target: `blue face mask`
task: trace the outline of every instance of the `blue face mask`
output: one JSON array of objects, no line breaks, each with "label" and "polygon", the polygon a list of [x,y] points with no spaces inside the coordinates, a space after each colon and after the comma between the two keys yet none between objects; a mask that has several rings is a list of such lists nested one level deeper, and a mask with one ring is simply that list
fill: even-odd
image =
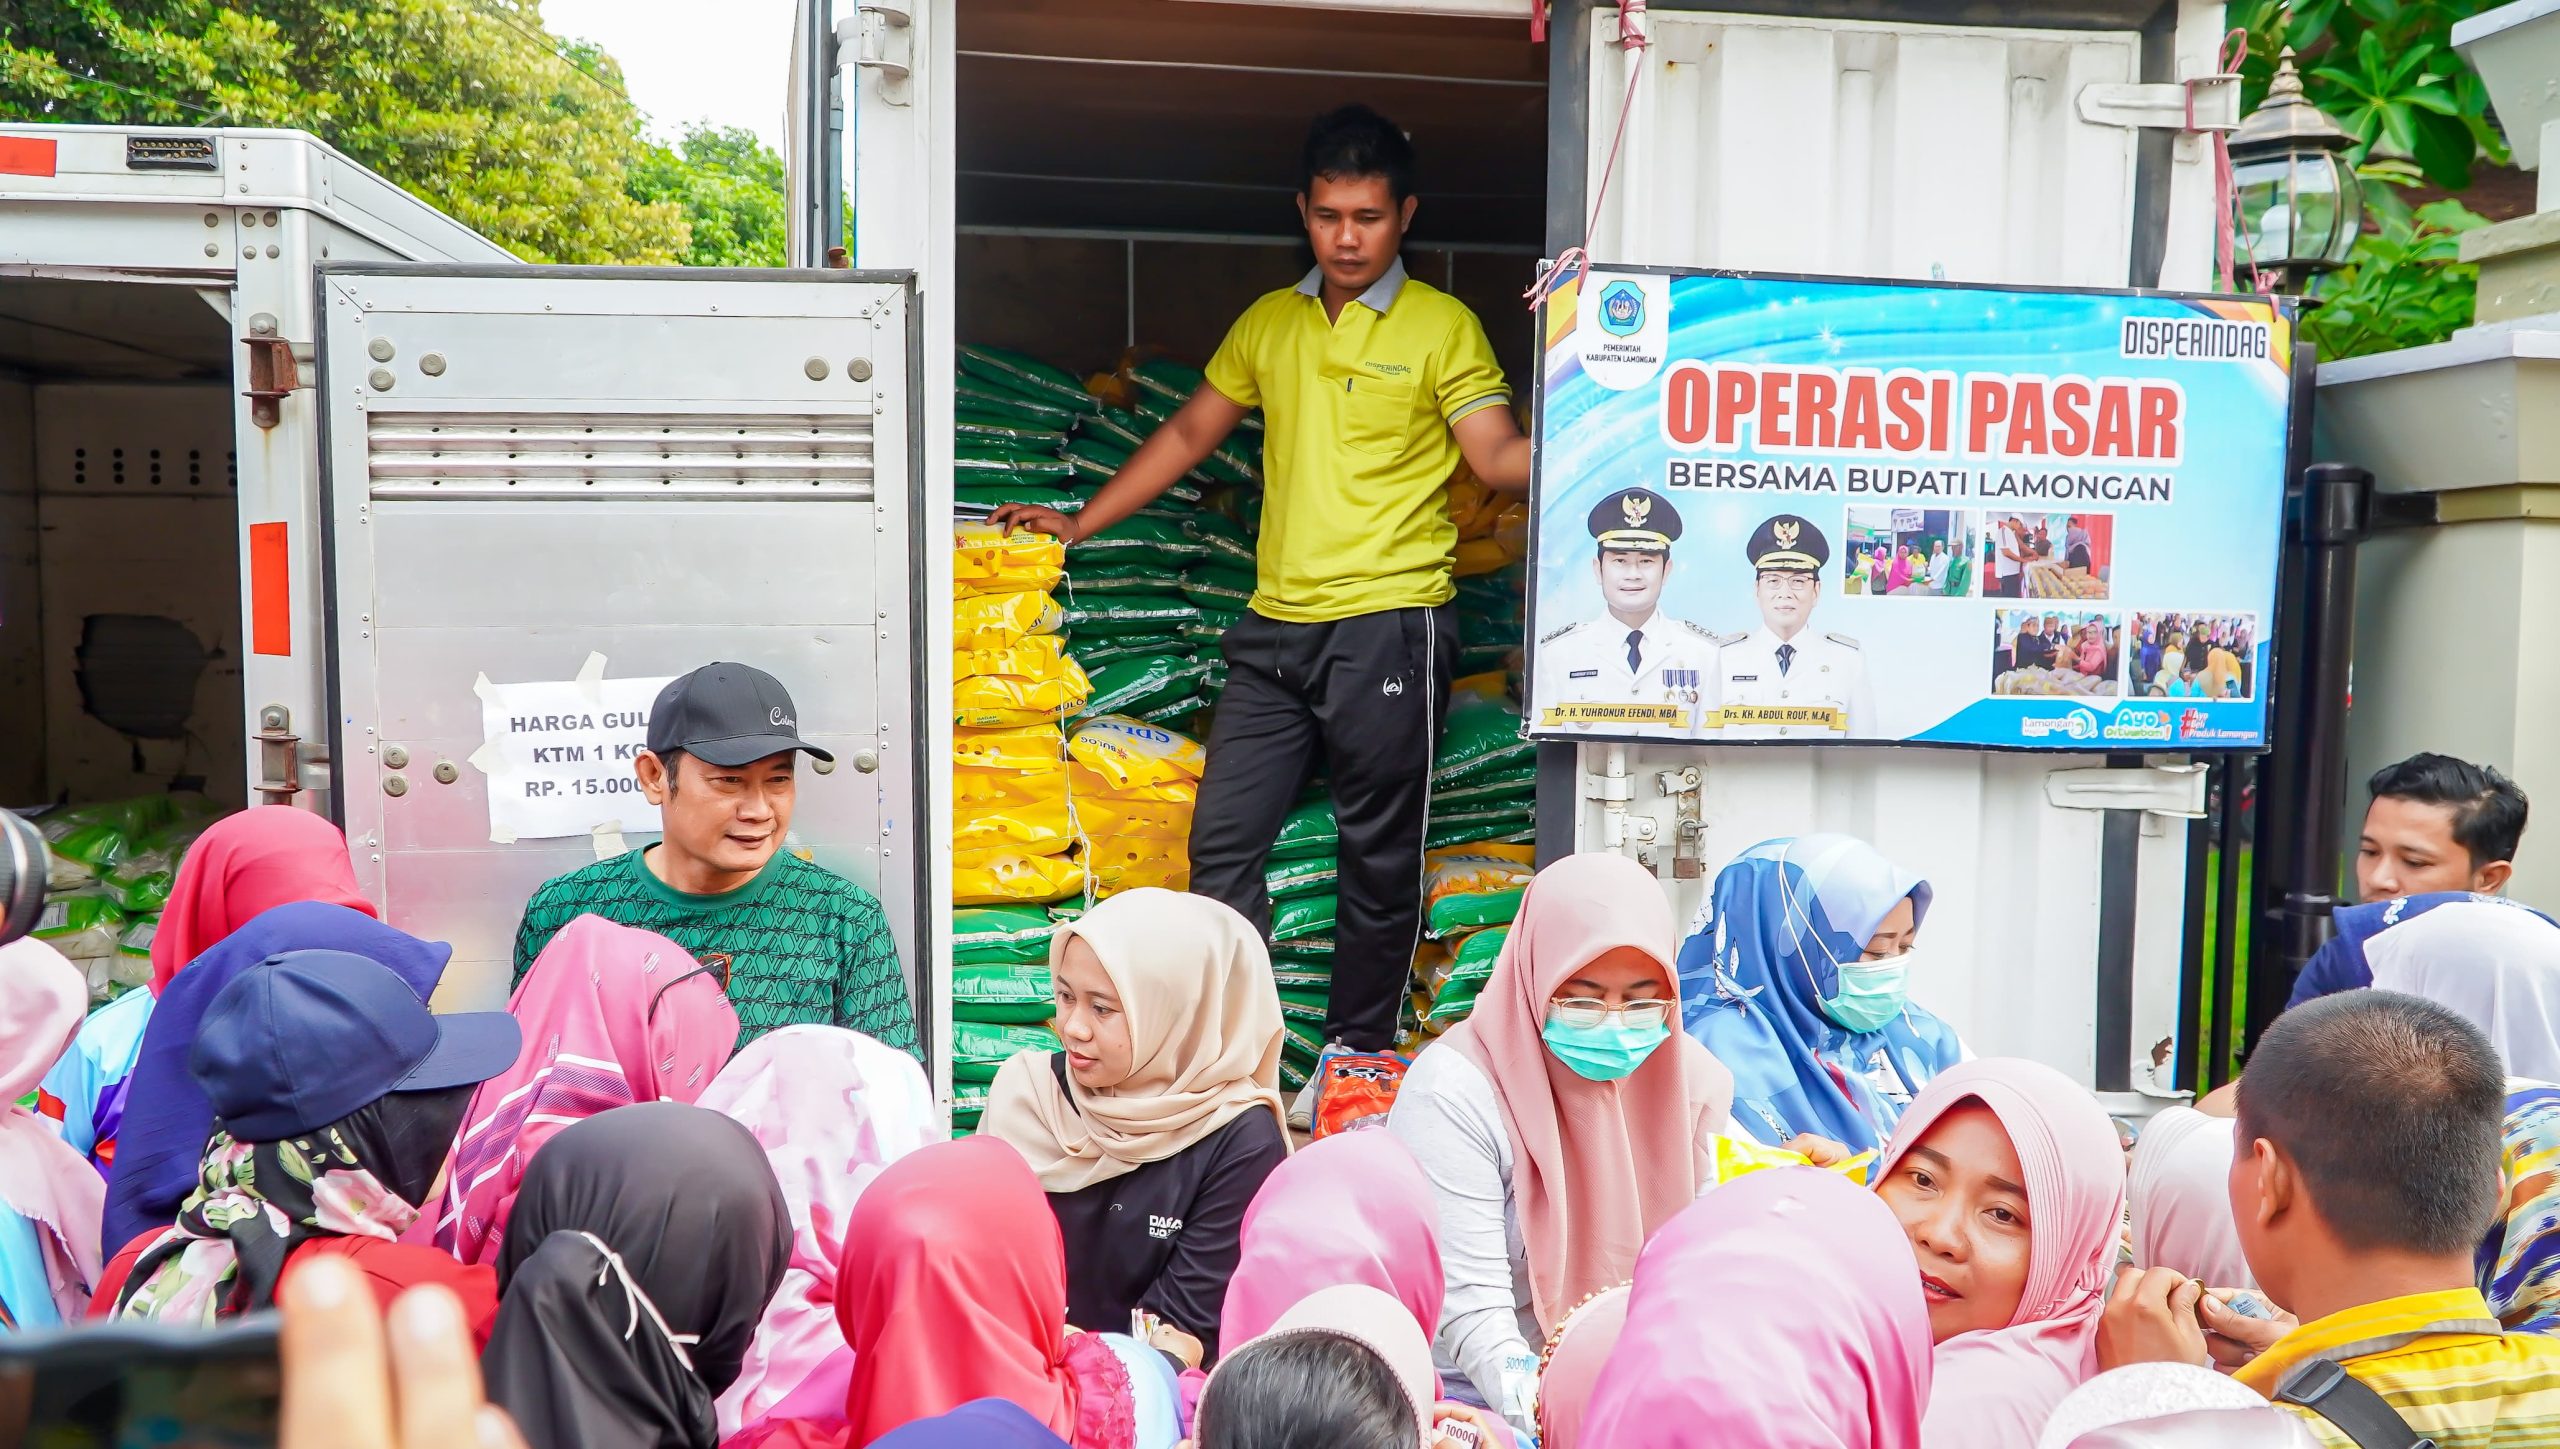
[{"label": "blue face mask", "polygon": [[1593,1027],[1568,1026],[1551,1019],[1542,1025],[1541,1036],[1550,1051],[1577,1074],[1594,1082],[1609,1082],[1625,1078],[1640,1066],[1649,1055],[1669,1038],[1670,1028],[1661,1022],[1644,1028],[1629,1027],[1621,1016],[1614,1015],[1604,1024]]},{"label": "blue face mask", "polygon": [[1908,975],[1915,954],[1912,950],[1884,960],[1847,962],[1837,965],[1838,988],[1833,997],[1819,1004],[1823,1014],[1845,1029],[1860,1033],[1875,1031],[1900,1016],[1907,1001]]}]

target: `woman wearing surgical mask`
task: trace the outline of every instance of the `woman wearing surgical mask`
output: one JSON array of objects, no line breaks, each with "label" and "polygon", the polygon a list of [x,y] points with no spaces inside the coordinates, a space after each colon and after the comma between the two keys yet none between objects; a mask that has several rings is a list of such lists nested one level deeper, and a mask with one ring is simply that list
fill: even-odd
[{"label": "woman wearing surgical mask", "polygon": [[1676,1029],[1675,929],[1663,891],[1650,872],[1621,855],[1584,854],[1564,858],[1535,877],[1473,1015],[1416,1059],[1387,1122],[1430,1178],[1437,1203],[1445,1298],[1433,1349],[1445,1396],[1495,1408],[1525,1436],[1533,1435],[1539,1344],[1587,1296],[1628,1279],[1645,1238],[1711,1184],[1710,1145],[1725,1125],[1731,1077],[1706,1050]]},{"label": "woman wearing surgical mask", "polygon": [[1920,931],[1933,895],[1928,882],[1898,868],[1865,842],[1838,834],[1768,840],[1750,849],[1721,872],[1702,920],[1679,954],[1680,988],[1688,1031],[1733,1073],[1736,1123],[1763,1142],[1783,1146],[1801,1133],[1842,1143],[1855,1152],[1883,1146],[1909,1102],[1937,1075],[1969,1055],[1952,1027],[1908,999]]}]

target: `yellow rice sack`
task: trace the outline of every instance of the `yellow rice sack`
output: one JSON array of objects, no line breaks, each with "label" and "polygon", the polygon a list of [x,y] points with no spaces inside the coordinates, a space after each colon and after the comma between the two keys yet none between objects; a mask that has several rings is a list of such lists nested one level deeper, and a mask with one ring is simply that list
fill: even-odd
[{"label": "yellow rice sack", "polygon": [[953,870],[953,899],[957,906],[1056,901],[1083,891],[1087,874],[1082,864],[1065,855],[1044,855],[1005,850],[955,852]]},{"label": "yellow rice sack", "polygon": [[1062,729],[1052,722],[1037,725],[982,729],[955,729],[952,756],[955,769],[980,769],[1018,771],[1051,771],[1066,768],[1065,741]]},{"label": "yellow rice sack", "polygon": [[1079,664],[1064,652],[1065,641],[1056,635],[1030,635],[1003,647],[958,649],[953,656],[953,678],[999,676],[1039,681],[1062,679],[1083,681],[1088,695],[1091,686]]},{"label": "yellow rice sack", "polygon": [[964,650],[1007,647],[1027,637],[1054,636],[1063,624],[1063,614],[1055,598],[1045,591],[1024,591],[962,596],[954,603],[954,648]]},{"label": "yellow rice sack", "polygon": [[1072,734],[1067,745],[1071,757],[1105,779],[1116,794],[1174,781],[1198,781],[1205,770],[1206,748],[1189,736],[1127,716],[1107,715],[1086,721]]},{"label": "yellow rice sack", "polygon": [[1187,778],[1177,778],[1150,785],[1119,787],[1108,777],[1072,759],[1067,766],[1069,791],[1077,802],[1095,799],[1189,808],[1197,802],[1199,783]]},{"label": "yellow rice sack", "polygon": [[1195,807],[1190,803],[1171,803],[1121,799],[1105,795],[1081,795],[1073,797],[1073,810],[1079,831],[1089,838],[1107,840],[1125,837],[1160,845],[1187,843]]},{"label": "yellow rice sack", "polygon": [[1028,530],[1007,530],[980,523],[954,524],[954,580],[958,594],[993,594],[1049,590],[1064,577],[1064,543],[1053,537]]},{"label": "yellow rice sack", "polygon": [[1060,718],[1081,706],[1091,690],[1079,667],[1070,676],[1041,680],[989,675],[957,679],[954,686],[954,723],[961,728],[986,728],[1027,725]]},{"label": "yellow rice sack", "polygon": [[1096,851],[1092,841],[1087,842],[1090,876],[1095,897],[1101,898],[1145,886],[1184,892],[1189,886],[1190,862],[1183,842],[1128,842],[1139,849],[1109,849]]},{"label": "yellow rice sack", "polygon": [[1075,829],[1062,770],[1028,773],[955,768],[953,850],[961,852],[1008,849],[1038,854],[1057,854],[1073,844]]},{"label": "yellow rice sack", "polygon": [[[1768,1147],[1719,1133],[1712,1141],[1710,1169],[1712,1183],[1720,1184],[1749,1173],[1772,1168],[1813,1166],[1809,1157],[1783,1148]],[[1879,1157],[1878,1151],[1869,1150],[1832,1165],[1827,1170],[1837,1172],[1860,1186],[1866,1186],[1872,1169]]]}]

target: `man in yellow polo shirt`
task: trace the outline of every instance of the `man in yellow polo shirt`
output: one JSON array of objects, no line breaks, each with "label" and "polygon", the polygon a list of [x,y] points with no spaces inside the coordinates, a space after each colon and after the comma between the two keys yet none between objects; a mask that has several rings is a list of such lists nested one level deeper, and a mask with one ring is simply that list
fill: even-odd
[{"label": "man in yellow polo shirt", "polygon": [[[2300,1320],[2270,1327],[2204,1300],[2201,1327],[2246,1345],[2281,1330],[2234,1378],[2292,1410],[2325,1446],[2412,1445],[2422,1436],[2441,1449],[2512,1449],[2560,1444],[2560,1338],[2504,1331],[2477,1284],[2474,1254],[2505,1206],[2501,1148],[2508,1086],[2498,1051],[2470,1020],[2429,1000],[2365,988],[2328,996],[2286,1012],[2263,1037],[2237,1087],[2236,1159],[2228,1182],[2235,1223],[2250,1268],[2265,1294]],[[2155,1268],[2145,1290],[2128,1277],[2111,1303],[2099,1345],[2101,1366],[2147,1359],[2196,1361],[2207,1345],[2195,1317],[2196,1291]]]},{"label": "man in yellow polo shirt", "polygon": [[1318,119],[1305,144],[1298,206],[1317,265],[1296,285],[1262,296],[1232,327],[1196,393],[1077,515],[1016,505],[994,517],[1076,542],[1122,522],[1206,457],[1255,406],[1266,411],[1265,476],[1256,594],[1221,644],[1229,665],[1190,841],[1193,890],[1226,902],[1267,931],[1270,907],[1263,874],[1277,829],[1320,760],[1330,772],[1340,836],[1339,899],[1327,1034],[1331,1044],[1368,1052],[1390,1046],[1418,932],[1428,783],[1460,642],[1451,604],[1455,530],[1445,511],[1444,486],[1461,458],[1489,488],[1520,493],[1529,485],[1530,447],[1508,409],[1510,393],[1478,320],[1463,304],[1407,274],[1398,251],[1416,210],[1412,143],[1374,110],[1351,106]]}]

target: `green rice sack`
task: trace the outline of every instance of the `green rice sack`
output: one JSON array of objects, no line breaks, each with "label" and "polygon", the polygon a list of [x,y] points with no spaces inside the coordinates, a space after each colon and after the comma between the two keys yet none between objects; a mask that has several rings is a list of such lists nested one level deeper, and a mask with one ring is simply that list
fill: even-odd
[{"label": "green rice sack", "polygon": [[1045,1025],[1008,1025],[954,1020],[952,1038],[952,1074],[955,1081],[992,1082],[1003,1063],[1022,1051],[1053,1052],[1061,1048],[1055,1032]]},{"label": "green rice sack", "polygon": [[999,961],[954,964],[952,971],[952,1013],[955,1020],[988,1023],[1035,1024],[1048,1022],[1056,1013],[1052,977],[1045,956],[1037,962]]},{"label": "green rice sack", "polygon": [[1322,1023],[1326,1016],[1329,987],[1283,989],[1279,993],[1280,1006],[1285,1021]]},{"label": "green rice sack", "polygon": [[1535,743],[1523,736],[1523,717],[1508,705],[1469,695],[1453,702],[1431,776],[1435,788],[1518,767],[1523,762],[1535,762]]},{"label": "green rice sack", "polygon": [[1080,541],[1070,553],[1070,567],[1085,558],[1099,560],[1112,555],[1141,554],[1181,567],[1208,556],[1208,546],[1192,536],[1183,524],[1171,520],[1140,515],[1115,525],[1100,534]]},{"label": "green rice sack", "polygon": [[964,449],[990,447],[1004,448],[1023,454],[1055,454],[1068,445],[1068,435],[1061,430],[1020,427],[975,417],[962,417],[955,420],[954,433],[957,446]]},{"label": "green rice sack", "polygon": [[1338,850],[1339,836],[1332,802],[1327,798],[1303,805],[1291,811],[1280,827],[1270,854],[1273,859],[1332,858]]},{"label": "green rice sack", "polygon": [[1204,609],[1217,609],[1223,612],[1241,612],[1254,596],[1255,586],[1252,576],[1221,570],[1195,568],[1184,575],[1179,586],[1184,597]]},{"label": "green rice sack", "polygon": [[1338,863],[1333,856],[1271,861],[1266,873],[1266,888],[1274,900],[1292,896],[1333,891],[1338,875]]},{"label": "green rice sack", "polygon": [[964,344],[957,349],[959,370],[966,376],[979,379],[998,387],[1050,405],[1070,408],[1078,412],[1092,412],[1100,406],[1072,373],[1021,353],[1005,349]]},{"label": "green rice sack", "polygon": [[1433,789],[1430,803],[1434,810],[1454,814],[1462,812],[1459,807],[1482,807],[1491,802],[1508,802],[1510,809],[1531,803],[1536,786],[1535,768],[1472,777],[1458,784]]},{"label": "green rice sack", "polygon": [[1023,963],[1045,963],[1057,923],[1044,908],[1035,904],[961,908],[953,912],[954,964]]},{"label": "green rice sack", "polygon": [[1471,1013],[1485,984],[1483,980],[1462,981],[1452,976],[1433,996],[1425,1020],[1433,1025],[1445,1028],[1467,1018]]},{"label": "green rice sack", "polygon": [[1103,446],[1121,448],[1133,454],[1155,430],[1156,422],[1137,412],[1103,406],[1093,415],[1082,419],[1078,426],[1078,435]]},{"label": "green rice sack", "polygon": [[1504,817],[1499,823],[1472,819],[1450,822],[1436,822],[1426,825],[1425,850],[1436,850],[1451,846],[1494,843],[1532,843],[1536,838],[1533,813],[1523,813]]},{"label": "green rice sack", "polygon": [[1177,595],[1130,595],[1105,594],[1078,606],[1061,610],[1061,626],[1075,636],[1131,636],[1151,634],[1177,639],[1183,625],[1199,621],[1200,609]]},{"label": "green rice sack", "polygon": [[1470,932],[1451,941],[1452,961],[1447,980],[1452,983],[1470,982],[1479,988],[1490,977],[1508,934],[1509,926],[1494,926]]},{"label": "green rice sack", "polygon": [[1276,943],[1319,937],[1330,938],[1334,930],[1338,903],[1335,894],[1307,894],[1273,904],[1271,940]]},{"label": "green rice sack", "polygon": [[1162,725],[1177,725],[1187,722],[1209,707],[1211,700],[1204,694],[1195,692],[1179,699],[1136,711],[1136,716],[1145,722]]},{"label": "green rice sack", "polygon": [[955,381],[955,411],[960,415],[1011,426],[1047,430],[1062,430],[1076,424],[1088,410],[1040,400],[963,375]]},{"label": "green rice sack", "polygon": [[1138,714],[1150,707],[1163,705],[1192,695],[1209,670],[1209,662],[1188,655],[1160,654],[1109,661],[1092,672],[1092,691],[1078,717],[1118,714]]},{"label": "green rice sack", "polygon": [[1330,956],[1295,956],[1284,953],[1274,953],[1273,964],[1275,986],[1284,992],[1293,990],[1322,992],[1330,989],[1332,974]]}]

